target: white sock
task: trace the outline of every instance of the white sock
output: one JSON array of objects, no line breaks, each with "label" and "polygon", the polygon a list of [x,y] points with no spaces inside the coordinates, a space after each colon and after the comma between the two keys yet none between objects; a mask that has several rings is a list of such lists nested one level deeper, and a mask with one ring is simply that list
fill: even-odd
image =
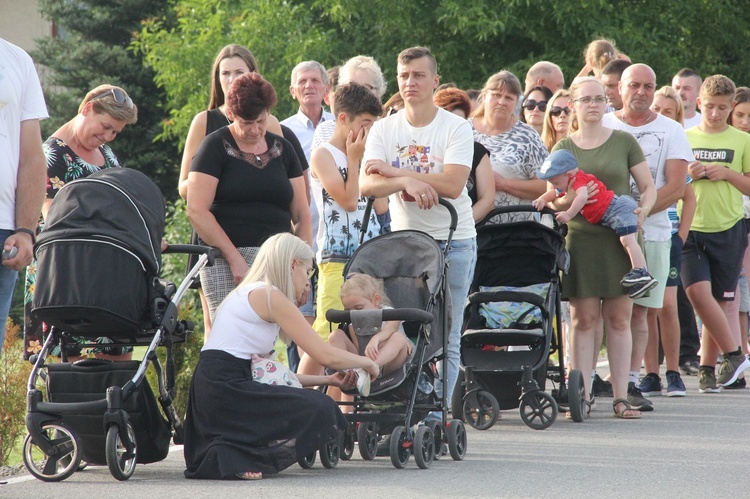
[{"label": "white sock", "polygon": [[628,382],[633,382],[637,385],[639,381],[639,371],[630,371],[629,374]]}]

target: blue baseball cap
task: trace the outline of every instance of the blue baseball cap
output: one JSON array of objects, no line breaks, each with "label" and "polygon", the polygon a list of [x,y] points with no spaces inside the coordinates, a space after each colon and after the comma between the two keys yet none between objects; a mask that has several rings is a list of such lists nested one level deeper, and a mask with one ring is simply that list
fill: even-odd
[{"label": "blue baseball cap", "polygon": [[546,180],[550,178],[567,172],[579,166],[576,157],[569,150],[563,149],[559,149],[549,155],[542,165],[537,176],[539,179]]}]

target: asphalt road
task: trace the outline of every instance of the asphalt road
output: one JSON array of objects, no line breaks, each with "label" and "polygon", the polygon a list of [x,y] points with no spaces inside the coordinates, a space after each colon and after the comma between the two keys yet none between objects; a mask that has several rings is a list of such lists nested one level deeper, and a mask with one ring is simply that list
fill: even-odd
[{"label": "asphalt road", "polygon": [[468,428],[468,452],[465,461],[457,462],[445,457],[426,470],[418,469],[412,458],[404,471],[395,469],[387,457],[365,462],[356,451],[352,461],[338,463],[337,469],[327,470],[318,463],[309,471],[295,465],[278,475],[255,482],[185,480],[183,476],[184,463],[181,448],[175,448],[164,462],[139,466],[128,482],[117,482],[105,467],[90,467],[61,483],[45,483],[28,476],[15,477],[0,487],[0,498],[66,498],[100,497],[156,498],[293,497],[317,498],[398,497],[461,497],[588,498],[631,497],[677,498],[750,497],[746,452],[750,445],[750,389],[714,394],[698,394],[696,377],[684,377],[689,391],[686,398],[654,398],[656,411],[644,414],[641,420],[625,421],[613,418],[610,399],[599,397],[590,418],[581,423],[574,423],[561,416],[548,430],[536,431],[526,428],[516,411],[503,411],[501,420],[490,430],[479,431]]}]

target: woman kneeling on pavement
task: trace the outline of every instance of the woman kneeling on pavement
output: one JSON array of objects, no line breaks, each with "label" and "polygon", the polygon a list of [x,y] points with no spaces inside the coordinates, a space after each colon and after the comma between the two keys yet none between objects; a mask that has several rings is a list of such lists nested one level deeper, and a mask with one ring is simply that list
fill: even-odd
[{"label": "woman kneeling on pavement", "polygon": [[297,387],[325,384],[351,389],[356,378],[353,372],[328,376],[295,375],[300,384],[282,383],[271,385],[254,379],[258,374],[254,368],[260,358],[269,363],[277,338],[292,340],[317,362],[340,372],[350,369],[363,368],[375,379],[379,368],[373,360],[327,345],[305,320],[297,306],[308,285],[308,274],[312,266],[313,252],[305,242],[287,232],[270,237],[262,246],[251,269],[235,290],[230,293],[217,310],[211,334],[203,347],[191,385],[185,422],[184,452],[187,478],[256,480],[267,474],[277,473],[320,448],[346,427],[347,421],[333,400],[317,390],[305,390]]}]

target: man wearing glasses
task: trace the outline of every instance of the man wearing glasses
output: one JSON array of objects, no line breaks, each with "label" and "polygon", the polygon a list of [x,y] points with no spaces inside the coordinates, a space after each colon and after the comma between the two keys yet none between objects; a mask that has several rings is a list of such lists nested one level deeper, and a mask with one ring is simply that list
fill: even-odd
[{"label": "man wearing glasses", "polygon": [[48,117],[40,82],[31,58],[22,49],[0,38],[0,242],[3,246],[0,270],[0,345],[4,342],[5,325],[11,303],[13,291],[19,270],[31,263],[35,238],[35,232],[45,194],[46,174],[46,165],[42,147],[39,121]]}]

